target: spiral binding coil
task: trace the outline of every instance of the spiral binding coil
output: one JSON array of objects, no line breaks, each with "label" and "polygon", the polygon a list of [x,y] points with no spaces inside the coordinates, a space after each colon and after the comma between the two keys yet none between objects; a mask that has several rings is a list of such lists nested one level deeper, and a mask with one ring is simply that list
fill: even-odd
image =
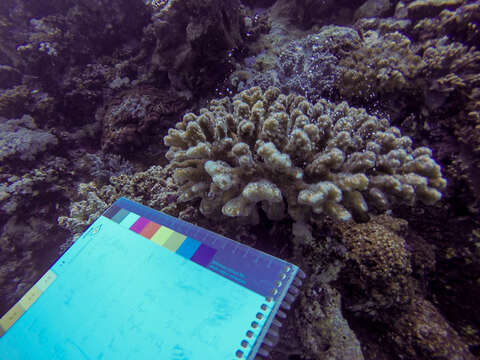
[{"label": "spiral binding coil", "polygon": [[[272,349],[279,342],[279,331],[282,326],[281,320],[286,319],[287,315],[285,312],[279,309],[276,313],[274,318],[270,324],[255,357],[255,360],[261,360],[267,357]],[[299,288],[302,284],[302,280],[306,277],[305,273],[300,269],[298,268],[297,273],[288,290],[281,302],[279,308],[289,312],[291,306],[300,292]],[[237,350],[235,354],[237,359],[245,359],[244,352],[240,349],[246,349],[249,344],[248,340],[252,338],[254,334],[250,329],[246,333],[246,338],[241,341],[239,350]],[[283,284],[281,280],[288,278],[285,272],[280,277],[280,281],[275,282],[275,288],[271,290],[272,295],[277,295],[279,289]],[[267,304],[262,304],[260,310],[256,315],[257,320],[262,320],[265,315],[263,311],[267,310]],[[250,324],[254,330],[258,326],[258,323],[254,321]],[[266,297],[266,303],[271,302],[272,298]],[[291,268],[287,266],[286,271],[287,273]]]}]

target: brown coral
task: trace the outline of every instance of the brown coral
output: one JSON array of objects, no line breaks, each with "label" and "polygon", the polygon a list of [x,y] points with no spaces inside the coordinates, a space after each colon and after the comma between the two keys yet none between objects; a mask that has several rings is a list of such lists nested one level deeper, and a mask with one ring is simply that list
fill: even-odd
[{"label": "brown coral", "polygon": [[346,266],[342,271],[342,283],[345,293],[349,295],[344,297],[344,304],[350,311],[371,317],[380,318],[387,316],[386,310],[397,310],[409,302],[413,293],[412,283],[409,278],[412,272],[410,256],[404,239],[391,230],[390,226],[399,227],[405,227],[406,221],[396,220],[388,216],[382,216],[364,224],[345,224],[341,226],[342,238],[348,250]]}]

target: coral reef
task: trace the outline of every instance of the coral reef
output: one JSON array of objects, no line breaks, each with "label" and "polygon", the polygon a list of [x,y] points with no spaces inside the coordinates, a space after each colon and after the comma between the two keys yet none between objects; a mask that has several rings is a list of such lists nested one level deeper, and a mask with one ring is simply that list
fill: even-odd
[{"label": "coral reef", "polygon": [[433,209],[430,213],[421,208],[415,209],[409,216],[407,212],[402,211],[402,216],[409,222],[409,231],[405,234],[412,254],[412,267],[414,275],[428,294],[426,298],[430,300],[442,317],[457,333],[475,355],[480,341],[480,335],[476,325],[480,320],[480,314],[472,310],[480,296],[480,288],[478,284],[478,276],[480,269],[480,260],[478,252],[480,242],[478,216],[458,216],[465,212],[464,207],[472,196],[468,189],[468,185],[452,183],[449,187],[450,191],[456,191],[454,187],[460,187],[466,191],[465,201],[458,205],[457,200],[464,194],[447,195],[453,203]]},{"label": "coral reef", "polygon": [[347,57],[341,60],[339,65],[343,68],[340,80],[337,85],[341,95],[347,98],[355,97],[368,98],[374,96],[418,90],[415,80],[423,71],[425,64],[420,56],[416,55],[408,38],[398,32],[389,33],[382,35],[372,30],[363,34],[362,44]]},{"label": "coral reef", "polygon": [[[350,28],[331,25],[323,27],[319,32],[308,36],[302,39],[289,42],[269,55],[256,56],[253,68],[248,68],[242,71],[249,73],[247,79],[235,87],[240,90],[254,86],[259,86],[265,90],[270,86],[277,86],[285,93],[295,92],[306,97],[311,101],[317,100],[321,97],[330,96],[336,91],[335,87],[344,69],[339,65],[340,59],[342,59],[359,46],[360,38],[357,32]],[[271,64],[266,65],[270,60]],[[234,72],[234,76],[239,74]]]},{"label": "coral reef", "polygon": [[479,34],[477,27],[480,20],[480,5],[476,2],[463,4],[454,10],[450,10],[446,9],[440,12],[439,16],[434,16],[430,13],[426,13],[424,17],[416,21],[412,29],[412,35],[417,39],[421,41],[437,38],[447,35],[453,40],[462,42],[471,46],[478,44]]},{"label": "coral reef", "polygon": [[322,100],[313,105],[300,96],[281,94],[275,87],[262,92],[260,88],[253,88],[240,93],[231,100],[227,98],[213,101],[197,116],[189,112],[163,140],[170,149],[166,156],[175,172],[174,177],[182,192],[179,201],[201,198],[200,209],[204,215],[217,215],[220,211],[227,216],[244,218],[253,223],[258,222],[257,202],[261,204],[268,218],[278,220],[284,216],[283,204],[286,200],[289,215],[297,222],[307,222],[312,214],[326,214],[338,220],[349,220],[353,215],[364,216],[374,208],[387,209],[397,202],[413,204],[417,198],[427,204],[432,204],[439,200],[447,182],[441,176],[440,168],[431,157],[430,149],[423,147],[413,150],[411,138],[401,136],[400,129],[390,126],[387,120],[368,115],[364,110],[352,108],[345,103],[335,104]]},{"label": "coral reef", "polygon": [[[253,86],[258,86],[265,90],[270,86],[278,87],[285,93],[293,92],[305,96],[308,100],[313,102],[323,97],[336,101],[345,99],[366,105],[374,104],[375,108],[383,108],[396,119],[398,113],[402,116],[402,111],[407,105],[407,99],[414,99],[423,96],[423,76],[426,65],[424,60],[417,53],[416,47],[402,32],[408,24],[401,20],[379,23],[378,19],[363,19],[357,23],[358,31],[350,27],[330,25],[324,26],[314,33],[303,36],[299,35],[293,40],[276,45],[246,59],[245,65],[237,67],[230,77],[229,87],[241,91]],[[395,94],[395,100],[389,98]],[[380,96],[385,101],[379,101]]]},{"label": "coral reef", "polygon": [[24,115],[21,119],[12,119],[8,120],[0,118],[0,161],[17,159],[26,161],[35,159],[36,155],[45,151],[49,148],[54,147],[58,142],[57,138],[49,132],[38,129],[32,117],[28,115]]},{"label": "coral reef", "polygon": [[[445,8],[436,16],[434,11],[427,11],[417,18],[411,18],[412,26],[409,32],[412,39],[416,40],[417,53],[421,55],[426,65],[424,73],[419,80],[423,94],[423,101],[430,124],[437,122],[435,126],[441,130],[443,139],[449,138],[447,134],[454,133],[456,143],[447,163],[460,165],[454,170],[455,178],[469,177],[471,190],[480,195],[480,186],[476,180],[479,167],[478,152],[480,148],[478,126],[480,120],[479,81],[478,74],[479,70],[478,27],[478,22],[480,18],[480,8],[478,2],[462,1],[452,1],[450,5]],[[466,203],[477,202],[472,199]]]},{"label": "coral reef", "polygon": [[155,43],[151,61],[152,71],[164,73],[174,88],[182,90],[186,88],[198,91],[211,88],[213,83],[223,78],[226,72],[231,66],[228,61],[234,50],[242,47],[243,42],[244,24],[240,15],[240,5],[238,0],[231,1],[211,0],[198,1],[192,0],[172,0],[165,2],[161,2],[155,7],[151,24],[144,30]]},{"label": "coral reef", "polygon": [[[83,0],[78,2],[68,2],[62,5],[53,3],[49,7],[45,7],[38,19],[33,16],[29,17],[29,31],[27,39],[22,43],[17,43],[17,50],[21,55],[22,60],[28,68],[30,73],[34,73],[44,78],[54,77],[53,72],[57,72],[72,64],[85,64],[95,57],[109,52],[128,38],[141,35],[141,31],[148,19],[148,13],[140,0],[135,1],[115,0],[109,4],[110,11],[101,11],[104,5],[102,1],[88,0]],[[129,16],[131,13],[137,14],[134,18]],[[28,8],[28,3],[23,5]]]},{"label": "coral reef", "polygon": [[6,65],[0,65],[0,87],[3,88],[8,88],[19,84],[21,80],[22,76],[20,72],[16,69],[10,66]]},{"label": "coral reef", "polygon": [[125,196],[298,264],[309,276],[270,358],[276,360],[309,359],[471,359],[480,355],[479,311],[480,237],[480,111],[479,84],[480,2],[475,0],[296,0],[166,0],[64,0],[3,0],[0,9],[0,316],[20,297],[91,222],[118,197]]},{"label": "coral reef", "polygon": [[[430,90],[440,92],[446,94],[456,91],[466,99],[475,102],[477,99],[476,89],[479,82],[478,74],[480,57],[480,52],[473,47],[469,47],[461,43],[451,41],[445,36],[438,39],[430,40],[422,44],[423,58],[426,64],[427,76],[432,79]],[[470,107],[474,107],[473,103]]]},{"label": "coral reef", "polygon": [[368,317],[376,319],[384,319],[389,317],[389,313],[401,310],[408,304],[413,294],[413,287],[410,278],[412,272],[410,256],[405,239],[396,234],[389,226],[393,226],[399,229],[406,227],[407,222],[393,219],[387,216],[376,218],[365,224],[346,224],[341,226],[342,239],[347,249],[347,259],[341,275],[345,308],[359,316]]},{"label": "coral reef", "polygon": [[301,0],[294,3],[287,0],[277,0],[272,7],[272,12],[276,18],[279,18],[305,30],[310,29],[315,26],[320,26],[326,23],[333,24],[339,24],[348,22],[352,20],[354,12],[363,2],[358,0],[350,1],[342,0],[338,1],[330,0]]},{"label": "coral reef", "polygon": [[120,94],[116,97],[108,104],[106,112],[103,117],[103,124],[102,147],[104,151],[126,152],[131,151],[145,144],[147,138],[155,136],[155,127],[157,134],[161,129],[163,134],[173,121],[172,116],[186,107],[187,103],[187,99],[171,91],[161,91],[151,87],[138,87],[134,90],[128,90]]},{"label": "coral reef", "polygon": [[[0,313],[4,313],[18,300],[18,296],[28,290],[61,254],[60,248],[65,242],[67,232],[55,225],[59,207],[64,200],[66,184],[71,179],[68,175],[68,163],[66,159],[45,154],[30,152],[26,150],[24,155],[20,153],[16,154],[10,159],[3,161],[0,168],[0,286],[2,293],[0,304]],[[21,156],[35,156],[35,161],[22,161]]]},{"label": "coral reef", "polygon": [[[327,346],[335,341],[347,341],[351,330],[362,345],[363,356],[367,359],[394,359],[404,356],[417,359],[430,359],[436,356],[442,359],[458,358],[473,359],[464,340],[433,304],[428,301],[428,286],[425,281],[435,272],[434,259],[432,265],[433,247],[410,230],[406,221],[386,215],[373,217],[368,223],[359,224],[323,221],[317,223],[313,233],[317,241],[299,245],[297,258],[310,273],[309,281],[301,296],[297,315],[302,335],[302,344],[309,350],[307,358],[327,358],[335,351],[342,351]],[[332,294],[337,294],[342,304],[342,312],[336,318],[348,320],[348,324],[339,322],[337,329],[344,333],[330,340],[329,334],[337,331],[327,329],[332,319],[327,315],[332,305]],[[346,342],[339,348],[343,350],[352,349],[353,343]],[[325,346],[316,348],[320,343]],[[432,229],[426,229],[429,234]]]},{"label": "coral reef", "polygon": [[58,93],[60,91],[62,100],[60,104],[56,106],[56,112],[60,112],[67,115],[61,123],[65,124],[80,125],[94,121],[94,115],[98,107],[105,101],[104,96],[106,84],[115,74],[114,69],[106,64],[89,64],[85,66],[76,66],[68,69],[59,85]]},{"label": "coral reef", "polygon": [[[56,202],[50,199],[50,203],[46,202],[41,206],[31,204],[18,216],[11,216],[7,222],[0,227],[1,238],[0,245],[0,286],[2,293],[0,304],[0,314],[5,314],[18,300],[18,295],[27,292],[58,258],[62,253],[61,249],[68,235],[67,231],[60,229],[55,223],[56,214],[55,210]],[[30,211],[36,216],[24,216]]]},{"label": "coral reef", "polygon": [[[480,152],[480,78],[479,74],[480,68],[480,51],[457,42],[452,42],[446,36],[439,39],[426,41],[422,46],[424,50],[424,57],[427,67],[430,80],[428,91],[430,103],[437,107],[446,103],[452,102],[459,107],[459,118],[449,124],[455,131],[458,141],[469,147],[477,156]],[[480,165],[477,161],[476,167]]]},{"label": "coral reef", "polygon": [[302,342],[307,350],[305,355],[310,358],[327,359],[331,358],[336,359],[343,359],[362,360],[364,359],[359,342],[354,333],[349,327],[347,321],[342,317],[340,295],[337,290],[327,285],[320,286],[312,281],[311,286],[306,286],[305,295],[302,299],[301,307],[302,313],[298,312],[297,315],[299,317],[298,326],[301,332]]},{"label": "coral reef", "polygon": [[111,177],[108,184],[97,186],[96,182],[84,183],[80,183],[78,187],[78,201],[72,202],[69,211],[69,216],[61,216],[58,220],[61,226],[71,231],[74,237],[78,237],[106,208],[118,198],[123,196],[151,207],[156,208],[173,215],[178,215],[175,202],[177,197],[176,187],[170,180],[163,180],[167,178],[165,169],[159,166],[153,166],[145,171],[136,173],[131,176],[124,174]]},{"label": "coral reef", "polygon": [[433,17],[445,9],[454,9],[462,4],[464,0],[417,0],[413,1],[404,1],[404,3],[409,3],[405,6],[408,13],[408,17],[413,19],[417,18],[421,18],[426,16]]},{"label": "coral reef", "polygon": [[480,21],[480,4],[476,1],[471,3],[467,3],[458,8],[454,11],[446,10],[442,11],[439,16],[441,21],[438,25],[437,28],[447,33],[451,37],[469,45],[478,45],[480,38],[480,31],[478,28]]},{"label": "coral reef", "polygon": [[3,171],[0,175],[2,182],[0,186],[0,215],[9,215],[20,214],[28,208],[35,198],[43,198],[48,194],[53,194],[62,192],[62,188],[58,183],[62,181],[61,176],[63,177],[66,172],[66,160],[62,158],[56,158],[54,157],[49,159],[42,165],[27,172],[20,175],[11,174]]},{"label": "coral reef", "polygon": [[30,94],[29,88],[23,85],[19,85],[5,90],[0,90],[0,116],[7,118],[13,118],[21,116],[23,113],[23,109],[25,105],[29,98]]},{"label": "coral reef", "polygon": [[305,286],[296,313],[296,325],[300,331],[301,343],[306,348],[303,355],[307,358],[324,359],[342,359],[363,360],[364,357],[361,350],[360,343],[354,333],[349,326],[342,314],[341,295],[337,290],[329,285],[325,276],[321,273],[311,275],[309,281]]},{"label": "coral reef", "polygon": [[421,298],[416,297],[412,301],[405,309],[397,320],[391,323],[392,329],[389,335],[389,339],[398,352],[409,358],[420,359],[445,359],[472,360],[476,358],[471,353],[466,345],[461,339],[458,334],[448,323],[431,302]]},{"label": "coral reef", "polygon": [[388,14],[391,10],[393,4],[388,0],[367,0],[355,11],[354,15],[354,19],[367,18],[380,18]]},{"label": "coral reef", "polygon": [[118,175],[132,176],[136,171],[134,165],[120,156],[122,155],[99,152],[95,153],[86,153],[82,151],[74,151],[76,154],[70,154],[71,158],[76,159],[74,162],[74,168],[76,173],[81,174],[81,178],[88,178],[99,184],[106,184],[112,176],[120,176]]}]

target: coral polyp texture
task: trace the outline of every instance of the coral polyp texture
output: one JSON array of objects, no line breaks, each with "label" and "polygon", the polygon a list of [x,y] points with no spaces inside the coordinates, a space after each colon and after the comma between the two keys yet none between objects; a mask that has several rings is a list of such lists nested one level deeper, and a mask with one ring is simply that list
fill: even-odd
[{"label": "coral polyp texture", "polygon": [[368,97],[374,94],[390,94],[405,91],[413,91],[418,87],[416,80],[425,68],[425,64],[421,57],[415,54],[410,39],[399,32],[394,32],[381,35],[375,31],[368,31],[363,34],[363,45],[352,51],[350,55],[342,59],[339,64],[344,70],[339,82],[339,92],[346,97]]},{"label": "coral polyp texture", "polygon": [[440,167],[432,158],[432,151],[426,147],[413,148],[411,138],[402,135],[398,128],[390,126],[389,121],[370,115],[363,109],[351,107],[346,103],[335,104],[323,99],[313,104],[301,96],[281,94],[279,89],[272,87],[263,92],[258,86],[244,91],[232,98],[213,100],[196,115],[189,112],[163,140],[170,148],[166,155],[174,172],[174,179],[180,187],[180,202],[201,197],[200,210],[205,216],[218,216],[220,212],[229,217],[241,217],[252,224],[259,221],[258,203],[269,219],[280,220],[287,214],[297,222],[308,222],[313,214],[327,215],[335,219],[347,221],[354,217],[391,208],[396,203],[414,204],[417,199],[426,204],[433,204],[441,198],[446,181],[442,176]]}]

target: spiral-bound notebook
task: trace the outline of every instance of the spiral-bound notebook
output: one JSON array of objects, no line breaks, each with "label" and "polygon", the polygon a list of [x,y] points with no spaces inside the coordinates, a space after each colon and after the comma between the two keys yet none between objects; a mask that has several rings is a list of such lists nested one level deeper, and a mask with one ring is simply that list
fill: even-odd
[{"label": "spiral-bound notebook", "polygon": [[245,359],[249,360],[266,356],[278,337],[281,321],[286,315],[280,308],[288,310],[295,297],[304,274],[297,266],[191,224],[125,199],[121,198],[99,217],[49,270],[0,320],[0,359],[18,360],[31,359],[67,359],[72,360],[97,359],[228,360]]}]

